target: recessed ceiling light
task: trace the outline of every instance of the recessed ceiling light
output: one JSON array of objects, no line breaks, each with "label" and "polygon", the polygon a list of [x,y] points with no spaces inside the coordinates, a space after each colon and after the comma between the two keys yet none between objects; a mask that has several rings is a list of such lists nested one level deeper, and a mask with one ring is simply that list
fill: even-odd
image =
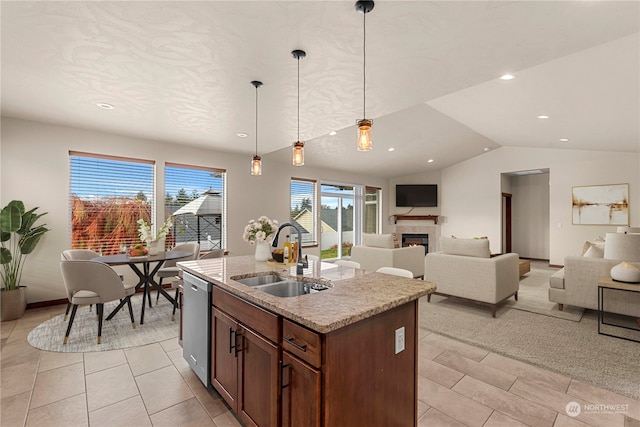
[{"label": "recessed ceiling light", "polygon": [[490,151],[492,149],[489,147],[484,147],[483,151],[486,152]]},{"label": "recessed ceiling light", "polygon": [[538,115],[537,118],[540,119],[549,119],[549,116],[547,115]]},{"label": "recessed ceiling light", "polygon": [[560,138],[559,140],[562,142],[567,142],[570,140],[567,138]]},{"label": "recessed ceiling light", "polygon": [[337,133],[336,131],[332,131],[328,134],[331,136],[333,136],[337,134]]},{"label": "recessed ceiling light", "polygon": [[432,159],[428,159],[427,162],[430,163],[434,162],[434,160]]},{"label": "recessed ceiling light", "polygon": [[116,108],[112,105],[107,103],[97,103],[96,105],[102,109],[111,110],[115,109]]},{"label": "recessed ceiling light", "polygon": [[240,132],[236,134],[237,136],[241,138],[245,138],[249,136],[247,135],[249,134]]},{"label": "recessed ceiling light", "polygon": [[389,150],[387,151],[391,152],[395,151],[395,148],[391,147],[387,149]]},{"label": "recessed ceiling light", "polygon": [[499,79],[504,80],[510,80],[515,79],[516,76],[511,74],[505,74],[499,77],[501,78]]}]

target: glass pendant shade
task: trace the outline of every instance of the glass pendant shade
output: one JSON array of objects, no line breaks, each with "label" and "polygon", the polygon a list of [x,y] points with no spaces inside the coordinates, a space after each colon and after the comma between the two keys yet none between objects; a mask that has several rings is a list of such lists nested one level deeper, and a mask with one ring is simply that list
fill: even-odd
[{"label": "glass pendant shade", "polygon": [[257,176],[262,174],[262,168],[261,157],[257,155],[253,157],[251,165],[251,175]]},{"label": "glass pendant shade", "polygon": [[294,166],[303,166],[304,164],[304,142],[298,141],[293,144],[293,162],[292,162]]},{"label": "glass pendant shade", "polygon": [[372,141],[371,134],[372,120],[366,119],[362,119],[357,122],[358,127],[357,150],[360,151],[372,151]]}]

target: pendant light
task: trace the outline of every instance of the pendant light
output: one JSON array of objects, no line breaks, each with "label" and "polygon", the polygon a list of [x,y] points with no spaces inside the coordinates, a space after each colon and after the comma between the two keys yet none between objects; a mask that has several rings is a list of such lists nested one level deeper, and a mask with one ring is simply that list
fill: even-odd
[{"label": "pendant light", "polygon": [[372,146],[371,129],[373,121],[369,119],[366,119],[366,14],[372,11],[374,7],[374,1],[360,0],[355,3],[356,11],[363,14],[363,114],[364,118],[356,122],[358,128],[357,151],[372,151]]},{"label": "pendant light", "polygon": [[262,168],[261,157],[257,155],[258,139],[258,89],[263,83],[259,81],[252,81],[251,84],[255,87],[256,91],[256,100],[255,115],[256,119],[255,134],[255,154],[253,157],[251,165],[251,175],[262,175]]},{"label": "pendant light", "polygon": [[307,57],[306,56],[306,52],[302,50],[292,50],[292,55],[297,61],[297,141],[293,144],[292,161],[293,166],[300,166],[304,165],[304,142],[300,140],[300,67],[299,69],[300,59]]}]

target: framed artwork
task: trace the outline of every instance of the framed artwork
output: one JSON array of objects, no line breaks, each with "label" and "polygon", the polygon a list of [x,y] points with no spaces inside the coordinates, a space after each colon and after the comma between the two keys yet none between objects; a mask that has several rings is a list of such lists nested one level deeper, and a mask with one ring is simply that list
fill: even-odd
[{"label": "framed artwork", "polygon": [[582,186],[572,188],[572,220],[573,224],[582,225],[629,225],[629,184],[612,184],[610,185]]}]

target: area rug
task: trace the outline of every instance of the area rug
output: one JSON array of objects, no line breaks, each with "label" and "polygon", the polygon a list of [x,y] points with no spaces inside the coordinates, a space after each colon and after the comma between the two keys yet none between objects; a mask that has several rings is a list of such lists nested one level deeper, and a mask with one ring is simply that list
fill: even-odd
[{"label": "area rug", "polygon": [[[97,334],[98,324],[95,313],[95,305],[91,312],[87,307],[80,306],[77,311],[67,345],[62,344],[68,323],[63,320],[64,314],[59,315],[39,325],[31,331],[27,338],[30,345],[39,349],[56,352],[90,352],[120,349],[154,343],[178,337],[179,331],[178,311],[175,322],[171,320],[173,307],[167,300],[160,298],[160,304],[155,305],[155,297],[153,308],[145,307],[144,325],[139,325],[142,297],[140,293],[131,298],[136,325],[136,329],[132,328],[128,310],[126,306],[117,313],[112,320],[103,321],[102,344],[97,344]],[[104,311],[106,317],[117,306],[118,301],[105,304]]]},{"label": "area rug", "polygon": [[419,303],[419,324],[421,328],[518,360],[578,379],[632,398],[640,399],[640,344],[598,334],[597,313],[587,309],[581,320],[577,322],[506,307],[500,307],[495,319],[487,307],[469,302],[434,296],[429,304],[424,296]]}]

